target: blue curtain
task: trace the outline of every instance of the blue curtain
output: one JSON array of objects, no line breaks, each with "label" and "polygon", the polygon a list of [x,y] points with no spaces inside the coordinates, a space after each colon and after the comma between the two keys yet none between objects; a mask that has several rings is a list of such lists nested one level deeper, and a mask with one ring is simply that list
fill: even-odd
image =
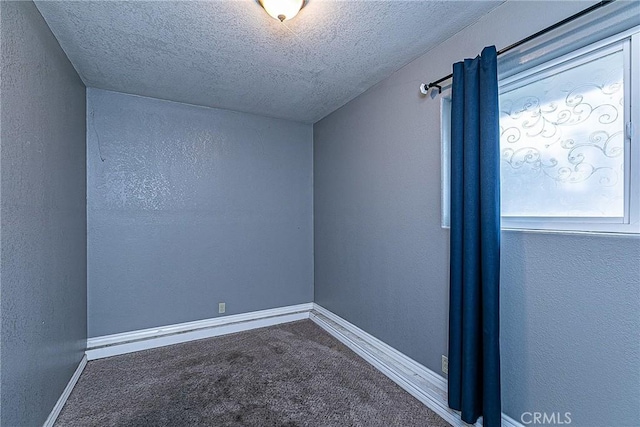
[{"label": "blue curtain", "polygon": [[499,160],[499,117],[496,49],[492,46],[484,49],[479,57],[454,64],[452,90],[451,167],[450,286],[449,329],[449,367],[448,390],[449,407],[461,411],[462,420],[472,424],[482,415],[484,427],[500,426],[501,419],[499,332],[500,213]]}]

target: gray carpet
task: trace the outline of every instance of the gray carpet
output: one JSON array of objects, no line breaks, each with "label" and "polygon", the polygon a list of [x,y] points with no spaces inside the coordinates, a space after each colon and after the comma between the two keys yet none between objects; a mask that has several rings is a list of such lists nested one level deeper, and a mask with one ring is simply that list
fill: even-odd
[{"label": "gray carpet", "polygon": [[312,322],[306,320],[297,322],[113,357],[89,362],[56,422],[56,426],[349,426],[445,426],[449,424]]}]

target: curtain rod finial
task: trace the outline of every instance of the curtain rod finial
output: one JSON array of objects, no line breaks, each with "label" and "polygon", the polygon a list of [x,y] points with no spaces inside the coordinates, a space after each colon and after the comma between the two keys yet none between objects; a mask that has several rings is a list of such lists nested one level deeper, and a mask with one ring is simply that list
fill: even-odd
[{"label": "curtain rod finial", "polygon": [[420,92],[424,95],[428,95],[430,89],[433,88],[437,88],[438,90],[438,94],[442,94],[442,87],[438,84],[434,83],[430,83],[428,84],[422,83],[420,86]]}]

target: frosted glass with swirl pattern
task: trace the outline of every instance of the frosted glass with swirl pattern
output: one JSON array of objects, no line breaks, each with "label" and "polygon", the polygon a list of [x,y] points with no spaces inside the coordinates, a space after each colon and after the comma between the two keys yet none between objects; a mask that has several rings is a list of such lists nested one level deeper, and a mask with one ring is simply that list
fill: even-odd
[{"label": "frosted glass with swirl pattern", "polygon": [[625,170],[624,137],[624,54],[621,50],[585,61],[576,62],[574,66],[563,64],[547,70],[540,77],[500,94],[500,102],[502,212],[503,216],[562,217],[624,217]]}]

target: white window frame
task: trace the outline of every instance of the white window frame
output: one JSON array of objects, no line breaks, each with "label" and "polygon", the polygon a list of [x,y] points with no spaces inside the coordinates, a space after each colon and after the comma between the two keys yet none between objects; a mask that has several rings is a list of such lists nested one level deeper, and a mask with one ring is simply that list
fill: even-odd
[{"label": "white window frame", "polygon": [[[623,49],[630,51],[625,57],[625,98],[629,104],[625,105],[624,118],[625,127],[630,123],[631,129],[625,129],[625,219],[600,217],[595,218],[579,217],[502,217],[502,229],[555,231],[564,232],[582,232],[640,234],[640,27],[636,27],[614,36],[607,38],[575,51],[526,70],[499,81],[499,89],[500,93],[528,83],[550,69],[563,70],[562,64],[572,60],[566,66],[575,66],[575,61],[592,57],[608,50],[620,50],[616,46],[623,43]],[[442,176],[441,186],[442,228],[448,228],[450,224],[450,138],[451,116],[451,92],[450,87],[442,93],[440,106],[441,140],[441,162]]]}]

